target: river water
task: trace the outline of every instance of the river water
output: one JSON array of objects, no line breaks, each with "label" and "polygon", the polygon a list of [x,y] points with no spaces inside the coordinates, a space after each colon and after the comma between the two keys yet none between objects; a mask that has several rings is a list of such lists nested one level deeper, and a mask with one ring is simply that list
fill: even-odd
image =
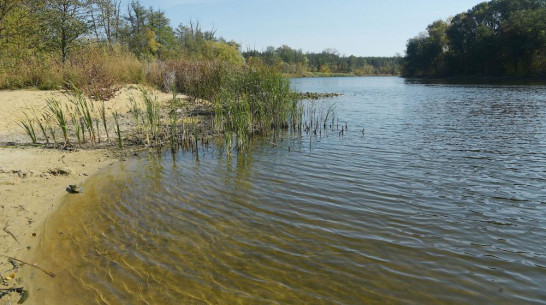
[{"label": "river water", "polygon": [[301,91],[340,92],[342,96],[317,102],[316,110],[333,105],[341,126],[347,123],[348,132],[321,132],[318,136],[290,134],[253,141],[246,153],[229,155],[222,149],[213,147],[195,154],[187,153],[146,155],[113,166],[89,180],[83,195],[70,195],[45,226],[36,262],[59,273],[53,280],[36,271],[31,296],[44,304],[546,304],[546,86],[421,84],[394,77],[353,78],[293,79],[293,86]]}]

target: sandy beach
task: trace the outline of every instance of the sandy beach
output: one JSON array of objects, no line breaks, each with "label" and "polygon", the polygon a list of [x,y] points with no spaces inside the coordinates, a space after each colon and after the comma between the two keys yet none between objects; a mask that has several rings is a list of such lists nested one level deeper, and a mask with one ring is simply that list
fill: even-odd
[{"label": "sandy beach", "polygon": [[[72,184],[83,185],[86,179],[119,159],[115,153],[107,149],[84,149],[66,150],[46,148],[42,145],[33,146],[23,145],[31,141],[16,121],[22,117],[22,112],[32,108],[39,113],[45,106],[47,98],[54,98],[64,103],[68,100],[64,92],[57,91],[17,90],[15,91],[0,91],[0,256],[0,289],[7,289],[15,287],[25,287],[25,283],[29,280],[22,277],[21,269],[31,267],[14,268],[8,257],[24,260],[29,257],[40,238],[40,229],[46,219],[62,202],[66,195],[73,196],[65,189]],[[138,96],[140,90],[135,86],[125,86],[118,93],[116,97],[106,103],[108,112],[115,111],[126,114],[130,106],[129,96]],[[12,293],[0,299],[0,305],[17,303],[20,297],[19,293]],[[170,99],[171,95],[156,91],[152,91],[160,102]],[[39,304],[30,295],[25,304]]]}]

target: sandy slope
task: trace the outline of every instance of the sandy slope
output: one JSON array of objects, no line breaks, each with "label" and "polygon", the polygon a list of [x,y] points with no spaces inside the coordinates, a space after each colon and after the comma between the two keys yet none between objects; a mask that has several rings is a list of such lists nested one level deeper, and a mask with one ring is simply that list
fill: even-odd
[{"label": "sandy slope", "polygon": [[[54,98],[67,103],[67,98],[62,91],[17,90],[15,91],[0,91],[0,142],[2,146],[0,150],[0,256],[0,281],[4,278],[4,283],[0,283],[0,288],[23,287],[28,279],[20,278],[20,272],[10,270],[12,265],[5,256],[9,256],[21,259],[27,258],[39,240],[39,229],[49,214],[58,206],[67,194],[66,187],[70,184],[82,184],[87,178],[106,166],[117,161],[111,152],[104,150],[88,150],[70,151],[35,147],[6,145],[6,143],[25,143],[30,141],[23,130],[17,123],[22,111],[30,109],[40,111],[45,107],[47,98]],[[126,113],[130,107],[129,96],[138,96],[140,91],[134,86],[125,86],[114,99],[106,102],[108,112],[115,110],[121,113]],[[20,296],[14,293],[0,299],[0,304],[16,304]],[[169,94],[153,91],[160,101],[165,101],[171,98]],[[40,304],[31,295],[25,304]],[[15,279],[9,279],[14,273]]]}]

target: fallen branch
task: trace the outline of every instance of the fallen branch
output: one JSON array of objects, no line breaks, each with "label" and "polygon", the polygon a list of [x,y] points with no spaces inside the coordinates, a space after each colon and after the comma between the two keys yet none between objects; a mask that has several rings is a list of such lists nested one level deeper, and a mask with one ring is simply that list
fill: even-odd
[{"label": "fallen branch", "polygon": [[7,229],[9,221],[7,221],[3,229],[3,231],[10,235],[18,244],[19,242],[13,233]]},{"label": "fallen branch", "polygon": [[48,271],[39,266],[38,265],[29,263],[16,258],[1,254],[0,255],[0,256],[5,257],[12,260],[28,265],[41,271],[53,278],[53,277],[57,276],[52,272]]}]

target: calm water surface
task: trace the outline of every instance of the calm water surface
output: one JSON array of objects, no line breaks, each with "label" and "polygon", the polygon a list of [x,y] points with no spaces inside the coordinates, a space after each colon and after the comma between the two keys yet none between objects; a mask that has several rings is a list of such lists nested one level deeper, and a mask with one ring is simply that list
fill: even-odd
[{"label": "calm water surface", "polygon": [[257,140],[246,154],[228,157],[221,148],[199,152],[199,160],[190,153],[149,155],[117,165],[90,180],[83,195],[70,196],[47,223],[36,261],[60,274],[53,280],[36,272],[32,296],[49,304],[546,304],[546,86],[459,85],[429,85],[407,82],[400,78],[365,78],[295,79],[292,85],[302,91],[341,92],[341,97],[320,102],[323,107],[334,105],[341,124],[347,123],[349,130],[342,138],[335,131],[309,141],[309,135]]}]

